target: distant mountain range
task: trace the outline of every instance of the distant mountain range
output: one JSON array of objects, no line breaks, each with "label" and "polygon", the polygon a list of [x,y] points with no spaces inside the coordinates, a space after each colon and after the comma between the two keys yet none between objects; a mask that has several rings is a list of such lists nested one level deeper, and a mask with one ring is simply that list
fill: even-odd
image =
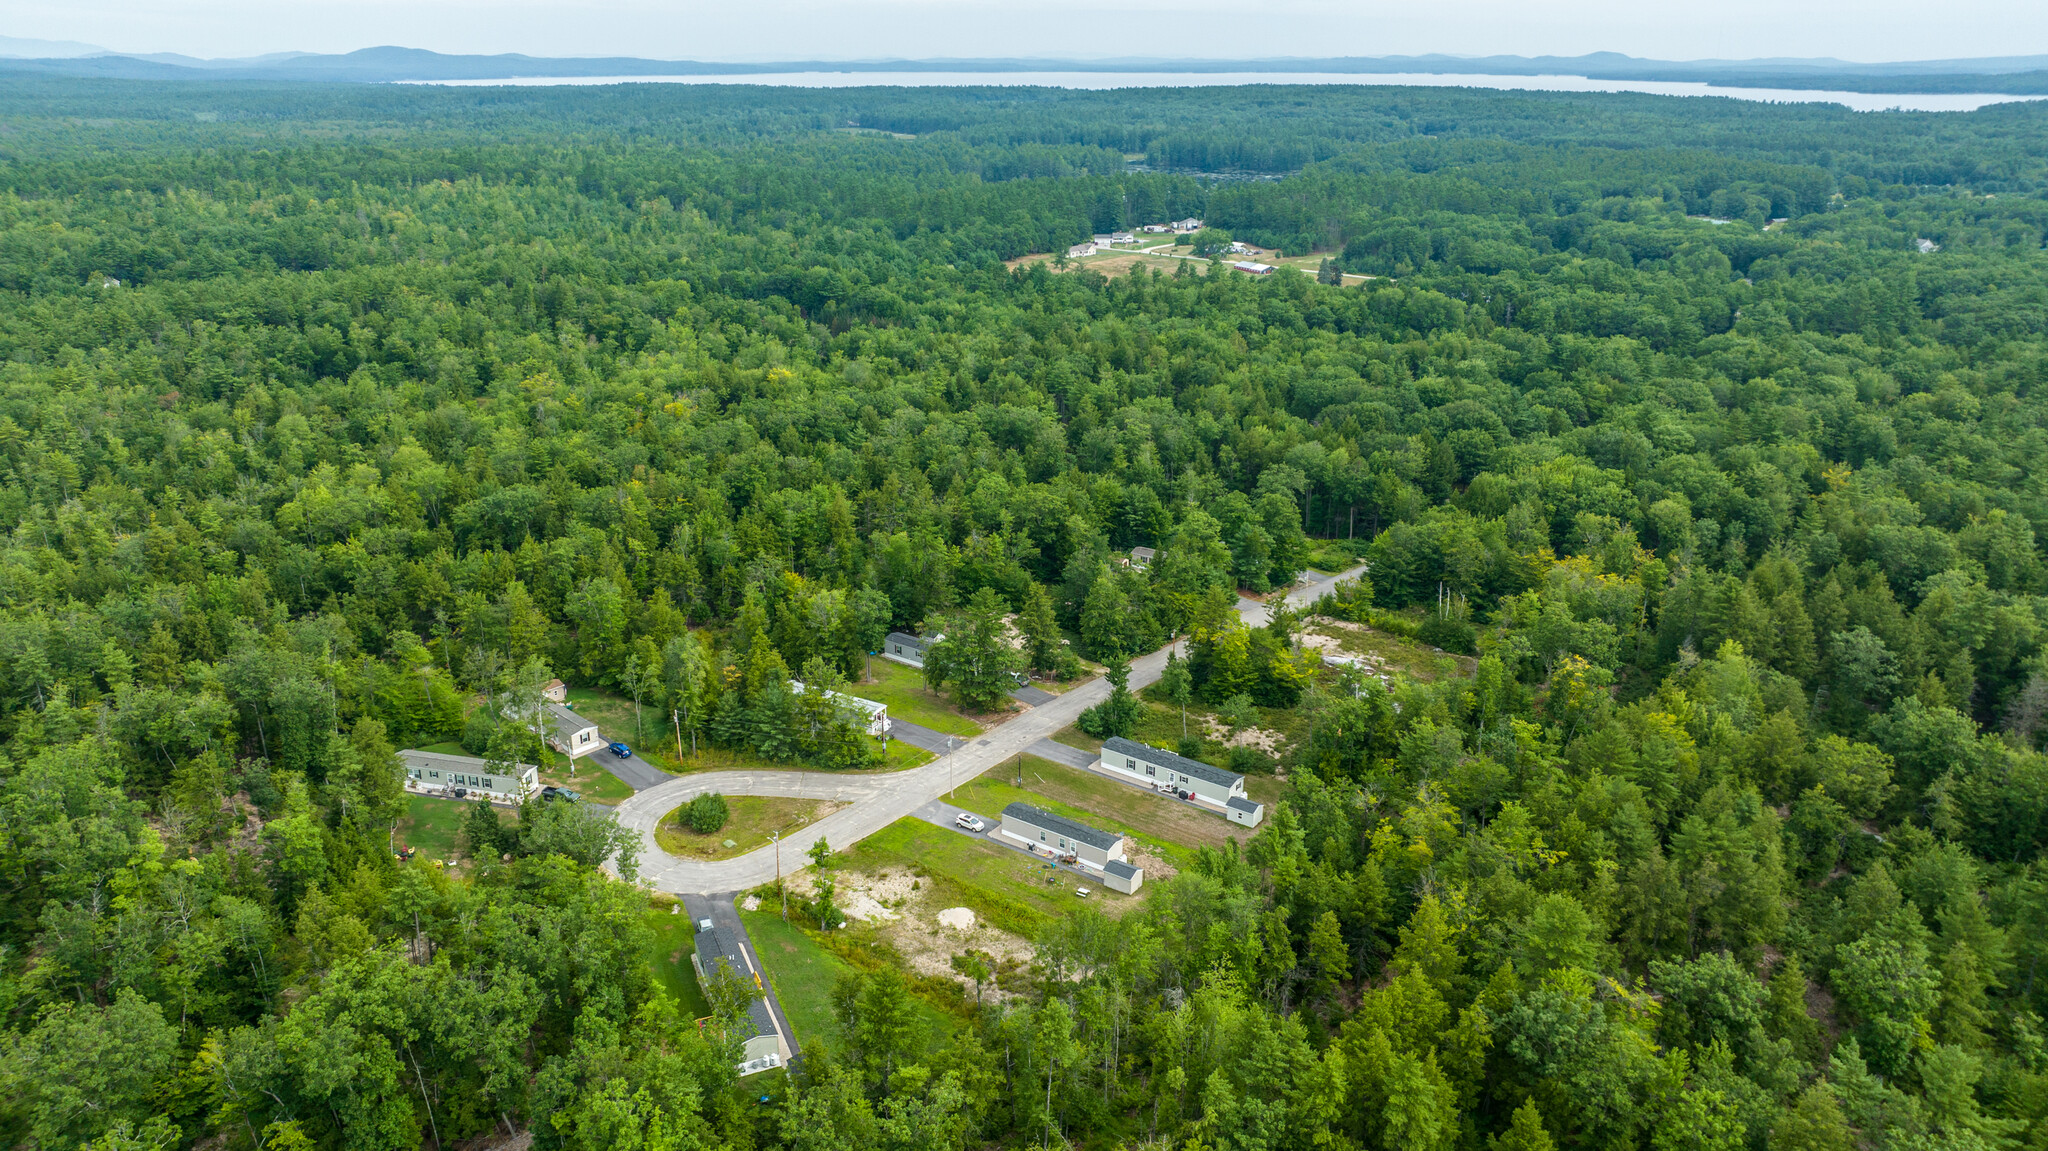
[{"label": "distant mountain range", "polygon": [[1868,92],[1999,92],[2030,95],[2048,92],[2048,55],[1865,64],[1826,58],[1660,61],[1604,52],[1572,57],[1463,57],[1443,55],[1232,60],[1137,57],[1083,60],[1028,58],[828,61],[810,60],[744,63],[612,57],[543,58],[516,54],[453,55],[400,47],[376,47],[343,54],[283,53],[240,59],[203,59],[173,54],[121,54],[80,43],[0,38],[0,72],[151,79],[243,79],[344,82],[375,82],[665,75],[739,75],[807,71],[852,72],[1039,72],[1306,72],[1360,74],[1402,73],[1584,76],[1602,79],[1706,82],[1737,87],[1821,88]]}]

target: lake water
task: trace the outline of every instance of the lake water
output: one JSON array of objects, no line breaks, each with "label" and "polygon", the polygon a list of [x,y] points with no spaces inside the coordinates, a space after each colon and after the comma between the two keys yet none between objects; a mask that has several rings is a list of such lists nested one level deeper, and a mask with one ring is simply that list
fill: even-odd
[{"label": "lake water", "polygon": [[499,79],[414,81],[449,86],[581,86],[632,83],[739,84],[817,88],[881,86],[922,87],[981,86],[1035,86],[1093,90],[1128,88],[1265,85],[1389,85],[1581,92],[1628,92],[1691,97],[1722,97],[1774,103],[1837,103],[1858,111],[1969,111],[1991,104],[2048,97],[1989,93],[1909,94],[1731,87],[1703,83],[1598,79],[1567,75],[1525,76],[1422,73],[1380,74],[1253,72],[953,72],[812,72],[572,77],[515,77]]}]

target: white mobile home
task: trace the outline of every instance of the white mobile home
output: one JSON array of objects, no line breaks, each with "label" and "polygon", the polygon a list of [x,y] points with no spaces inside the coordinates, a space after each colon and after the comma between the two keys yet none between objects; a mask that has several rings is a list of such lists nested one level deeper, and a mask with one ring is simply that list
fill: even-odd
[{"label": "white mobile home", "polygon": [[406,772],[407,786],[425,791],[443,791],[458,788],[488,796],[493,799],[518,802],[539,788],[537,768],[532,765],[518,764],[510,773],[481,758],[407,749],[398,753]]},{"label": "white mobile home", "polygon": [[[1082,865],[1104,873],[1111,864],[1128,865],[1125,839],[1119,834],[1100,830],[1030,804],[1010,803],[1003,811],[1000,832],[1005,837],[1037,851],[1056,856],[1071,855]],[[1142,872],[1125,880],[1133,886],[1142,880]]]},{"label": "white mobile home", "polygon": [[[847,713],[859,723],[869,735],[879,738],[891,731],[892,724],[888,716],[886,704],[857,697],[825,688],[824,694],[828,700]],[[789,680],[789,686],[792,692],[802,694],[808,689],[801,681]]]},{"label": "white mobile home", "polygon": [[[1097,769],[1106,773],[1118,774],[1158,789],[1183,791],[1219,810],[1226,809],[1230,799],[1247,799],[1242,775],[1122,737],[1114,737],[1104,742]],[[1253,805],[1257,810],[1233,821],[1255,827],[1263,815],[1262,806]]]},{"label": "white mobile home", "polygon": [[889,632],[880,654],[886,659],[915,668],[922,668],[925,654],[929,647],[944,636],[925,638],[901,632]]},{"label": "white mobile home", "polygon": [[573,759],[593,752],[605,744],[594,721],[579,715],[563,703],[548,701],[541,707],[541,719],[548,743],[561,753]]},{"label": "white mobile home", "polygon": [[[782,1065],[792,1054],[763,999],[754,999],[734,1027],[743,1041],[742,1061],[738,1069],[745,1075]],[[761,987],[761,979],[735,935],[726,928],[699,926],[691,962],[701,984],[710,980],[721,966]]]}]

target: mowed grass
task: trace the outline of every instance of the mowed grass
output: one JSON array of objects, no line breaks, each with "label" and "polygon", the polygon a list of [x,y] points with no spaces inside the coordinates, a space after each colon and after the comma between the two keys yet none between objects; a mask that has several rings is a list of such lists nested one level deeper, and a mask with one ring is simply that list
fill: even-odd
[{"label": "mowed grass", "polygon": [[[751,796],[728,796],[729,819],[719,831],[700,835],[681,822],[682,806],[669,812],[657,826],[656,842],[665,852],[683,858],[713,860],[735,857],[770,843],[770,834],[780,832],[791,844],[793,858],[802,861],[802,848],[791,836],[847,804],[803,798]],[[736,845],[729,848],[723,845],[728,841]]]},{"label": "mowed grass", "polygon": [[995,821],[1008,803],[1023,801],[1093,826],[1129,835],[1180,867],[1199,846],[1221,847],[1233,834],[1242,840],[1247,832],[1219,816],[1091,772],[1026,755],[1021,760],[1022,785],[1016,783],[1019,766],[1005,763],[957,790],[950,801]]},{"label": "mowed grass", "polygon": [[964,715],[944,697],[927,690],[919,670],[876,657],[871,663],[872,681],[854,684],[845,689],[848,694],[886,704],[892,719],[903,719],[945,734],[971,736],[983,731],[980,724]]},{"label": "mowed grass", "polygon": [[913,869],[934,889],[934,898],[943,906],[966,906],[997,928],[1030,938],[1050,922],[1082,904],[1072,892],[1077,885],[1090,886],[1109,904],[1132,899],[1086,881],[1069,871],[1047,871],[1043,859],[913,818],[900,819],[838,857],[845,868],[863,870]]},{"label": "mowed grass", "polygon": [[838,1037],[832,1009],[832,987],[854,969],[807,936],[794,921],[783,922],[778,906],[764,902],[762,911],[740,913],[756,955],[772,985],[793,1033],[792,1042],[798,1047],[817,1040],[836,1047]]},{"label": "mowed grass", "polygon": [[654,935],[648,960],[657,981],[666,993],[677,1000],[690,1019],[703,1018],[711,1013],[703,995],[691,963],[695,938],[694,922],[686,913],[669,911],[680,904],[670,901],[652,901],[645,918]]},{"label": "mowed grass", "polygon": [[[408,813],[399,819],[391,841],[396,848],[413,847],[427,858],[444,860],[457,852],[462,821],[470,806],[467,801],[434,798],[420,795],[409,796]],[[508,813],[500,811],[501,819]]]}]

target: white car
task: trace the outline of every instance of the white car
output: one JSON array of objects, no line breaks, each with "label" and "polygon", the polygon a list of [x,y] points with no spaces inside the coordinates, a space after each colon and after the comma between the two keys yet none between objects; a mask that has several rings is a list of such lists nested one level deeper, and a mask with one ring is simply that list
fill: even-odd
[{"label": "white car", "polygon": [[982,819],[970,813],[963,812],[955,818],[956,825],[971,832],[979,833],[985,830],[987,825]]}]

